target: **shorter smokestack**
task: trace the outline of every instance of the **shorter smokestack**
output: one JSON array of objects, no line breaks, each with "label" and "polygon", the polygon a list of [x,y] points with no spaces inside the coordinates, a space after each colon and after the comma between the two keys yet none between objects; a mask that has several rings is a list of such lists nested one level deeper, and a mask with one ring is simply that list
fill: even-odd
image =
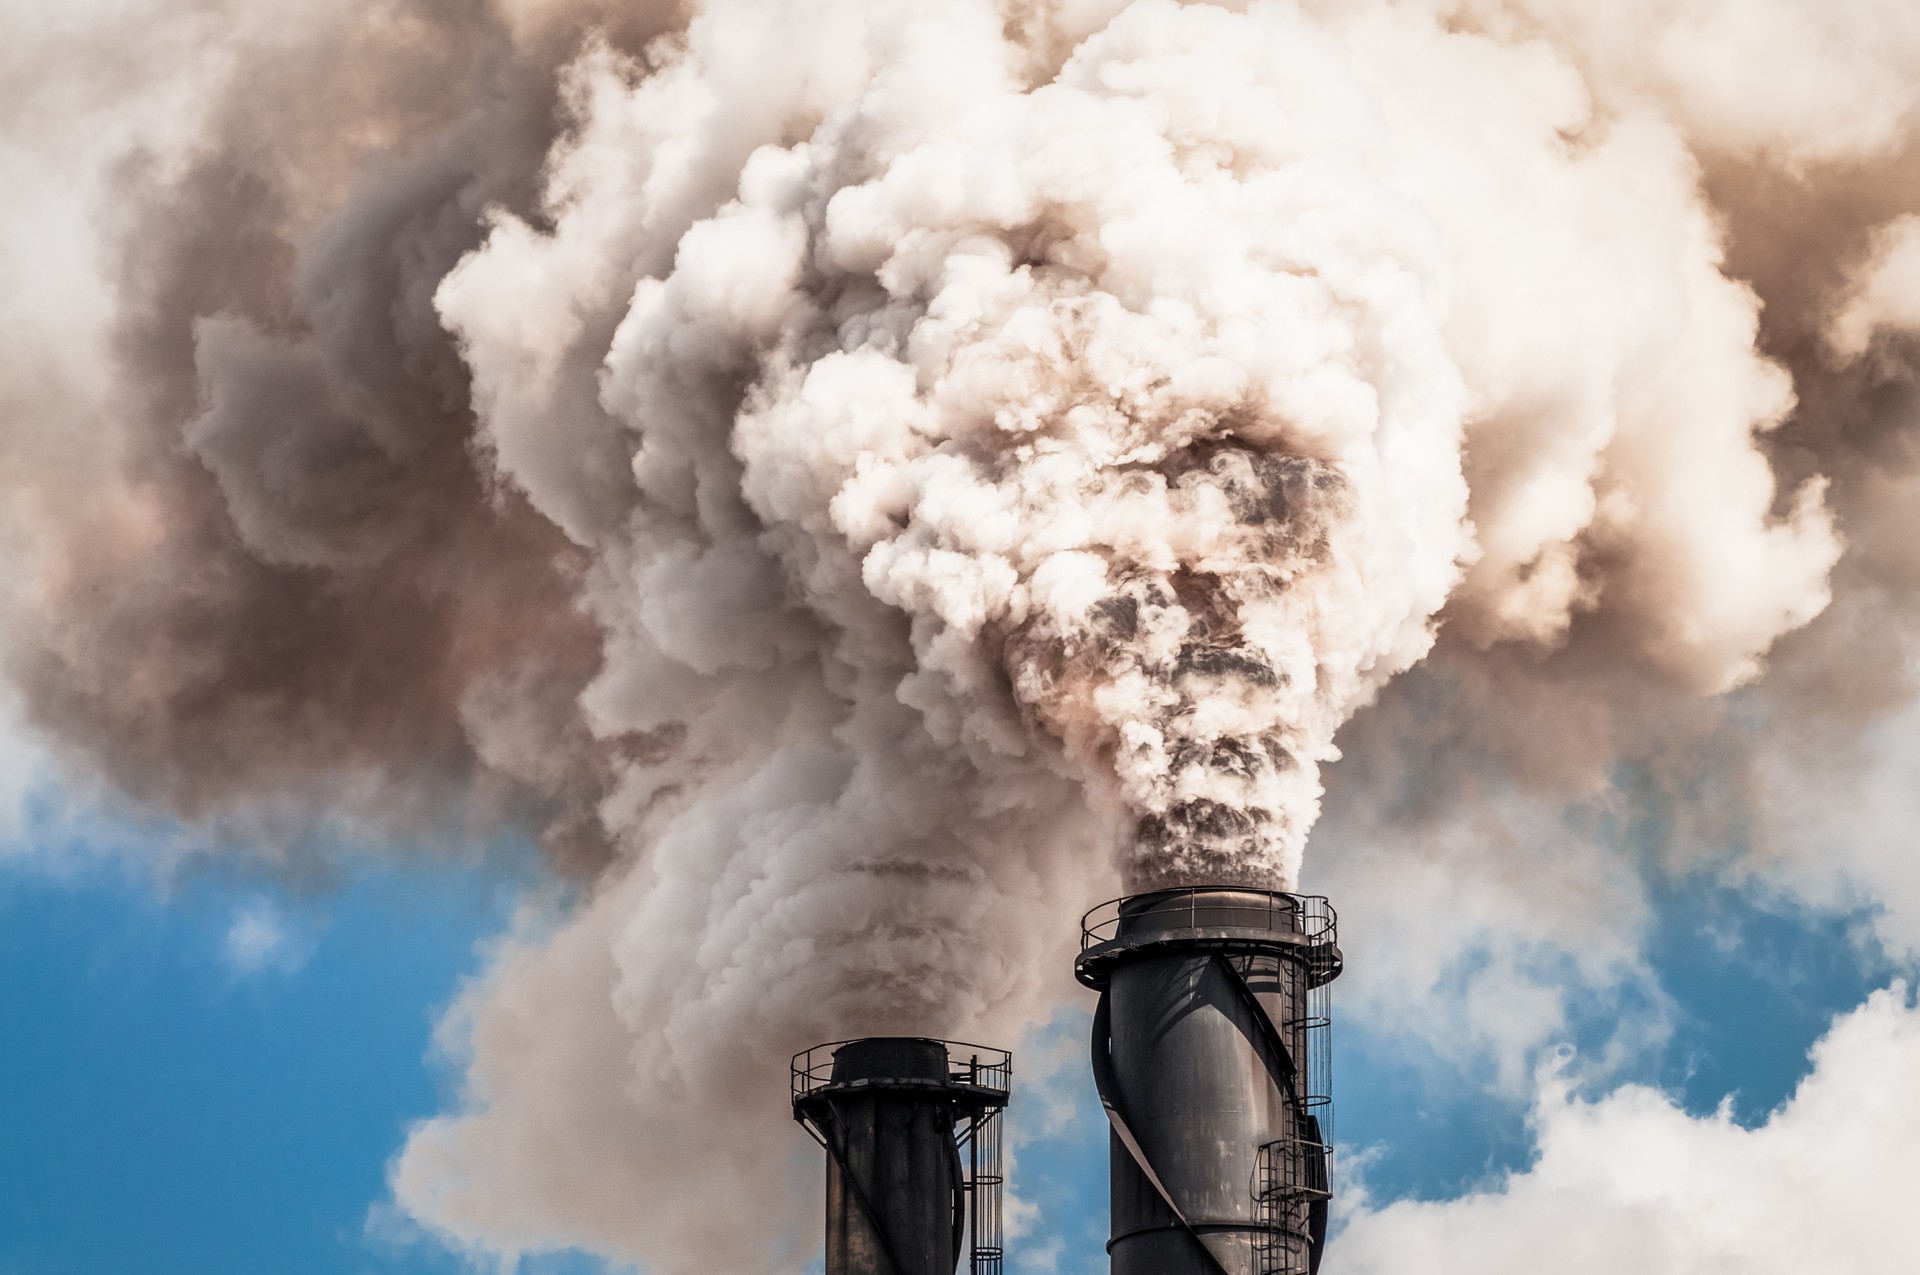
[{"label": "shorter smokestack", "polygon": [[880,1037],[821,1045],[795,1056],[792,1067],[793,1114],[827,1150],[825,1275],[954,1275],[962,1251],[969,1252],[971,1275],[1000,1275],[1002,1268],[1000,1134],[999,1116],[1009,1099],[1011,1058],[1005,1050],[931,1039]]},{"label": "shorter smokestack", "polygon": [[1323,898],[1230,887],[1199,887],[1142,894],[1104,904],[1086,914],[1076,976],[1101,993],[1091,1043],[1096,1082],[1110,1121],[1111,1236],[1108,1247],[1113,1275],[1311,1275],[1319,1266],[1326,1232],[1330,1114],[1327,986],[1342,968],[1333,910]]}]

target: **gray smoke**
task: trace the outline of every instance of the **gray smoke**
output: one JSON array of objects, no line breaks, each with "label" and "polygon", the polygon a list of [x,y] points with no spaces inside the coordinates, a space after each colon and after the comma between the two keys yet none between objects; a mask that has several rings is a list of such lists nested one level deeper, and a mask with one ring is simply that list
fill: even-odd
[{"label": "gray smoke", "polygon": [[[862,1031],[1014,1035],[1060,999],[1077,908],[1118,889],[1214,879],[1292,886],[1339,739],[1359,744],[1355,784],[1428,739],[1444,744],[1396,798],[1409,827],[1456,803],[1475,767],[1553,794],[1592,791],[1618,762],[1701,741],[1699,768],[1735,785],[1749,770],[1724,693],[1745,688],[1811,741],[1900,702],[1919,560],[1911,531],[1917,190],[1911,155],[1920,37],[1893,8],[1583,7],[1554,2],[1289,5],[716,0],[685,6],[414,0],[233,7],[153,2],[140,23],[52,24],[9,113],[100,121],[99,360],[53,376],[28,335],[6,356],[11,668],[32,720],[80,773],[186,820],[290,826],[341,811],[408,841],[500,820],[535,835],[583,889],[573,910],[525,918],[448,1026],[469,1075],[462,1109],[416,1130],[393,1173],[404,1206],[454,1240],[508,1253],[576,1243],[668,1271],[763,1270],[807,1247],[792,1177],[764,1154],[789,1051]],[[178,72],[126,81],[133,40],[171,51]],[[711,1200],[767,1202],[716,1229]]]}]

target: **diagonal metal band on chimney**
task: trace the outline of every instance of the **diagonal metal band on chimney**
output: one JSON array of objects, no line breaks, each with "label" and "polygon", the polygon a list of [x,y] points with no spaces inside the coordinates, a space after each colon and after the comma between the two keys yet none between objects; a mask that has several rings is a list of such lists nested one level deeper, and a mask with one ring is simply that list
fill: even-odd
[{"label": "diagonal metal band on chimney", "polygon": [[1011,1060],[1007,1051],[925,1038],[879,1037],[821,1045],[793,1057],[792,1100],[795,1116],[827,1151],[825,1275],[953,1275],[963,1250],[969,1254],[969,1275],[1000,1275],[1002,1265],[1000,1135],[999,1116],[1009,1099]]},{"label": "diagonal metal band on chimney", "polygon": [[1327,987],[1342,969],[1333,910],[1324,898],[1211,885],[1141,894],[1100,905],[1084,918],[1076,977],[1101,993],[1093,1033],[1093,1072],[1112,1127],[1110,1263],[1114,1275],[1311,1275],[1318,1268],[1326,1231],[1330,1119]]}]

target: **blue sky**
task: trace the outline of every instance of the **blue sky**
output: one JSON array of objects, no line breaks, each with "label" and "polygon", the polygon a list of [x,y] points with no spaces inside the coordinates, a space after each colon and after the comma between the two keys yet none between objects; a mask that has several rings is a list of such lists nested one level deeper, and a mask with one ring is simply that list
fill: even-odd
[{"label": "blue sky", "polygon": [[[508,856],[483,870],[456,863],[363,871],[326,887],[294,892],[228,871],[185,875],[164,887],[104,856],[19,859],[0,869],[0,1134],[11,1153],[0,1162],[0,1275],[455,1272],[469,1265],[396,1219],[385,1201],[385,1169],[409,1125],[448,1105],[458,1071],[434,1053],[433,1025],[529,882]],[[1699,1115],[1729,1096],[1743,1125],[1760,1122],[1806,1074],[1806,1050],[1833,1018],[1899,972],[1858,935],[1857,917],[1768,911],[1736,892],[1691,882],[1661,893],[1649,953],[1676,1030],[1662,1052],[1622,1078],[1657,1083]],[[1532,1151],[1523,1106],[1421,1065],[1404,1043],[1345,1023],[1337,1040],[1336,1077],[1342,1147],[1362,1154],[1374,1198],[1446,1198],[1526,1164]],[[1085,1020],[1069,1012],[1053,1029],[1063,1083],[1077,1092],[1073,1119],[1022,1146],[1016,1183],[1041,1220],[1020,1244],[1058,1253],[1062,1272],[1094,1267],[1104,1235],[1104,1126],[1076,1065]],[[583,1258],[551,1258],[521,1268],[560,1275],[599,1268]]]},{"label": "blue sky", "polygon": [[[509,874],[453,867],[381,870],[327,889],[297,895],[226,874],[189,876],[166,887],[99,859],[55,872],[38,862],[0,869],[0,1138],[12,1153],[0,1161],[0,1271],[10,1275],[191,1272],[209,1274],[458,1271],[462,1262],[385,1218],[384,1168],[409,1123],[433,1113],[455,1078],[432,1059],[432,1024],[473,962],[475,944],[502,927],[518,884]],[[283,934],[282,949],[249,969],[229,940],[263,916]]]}]

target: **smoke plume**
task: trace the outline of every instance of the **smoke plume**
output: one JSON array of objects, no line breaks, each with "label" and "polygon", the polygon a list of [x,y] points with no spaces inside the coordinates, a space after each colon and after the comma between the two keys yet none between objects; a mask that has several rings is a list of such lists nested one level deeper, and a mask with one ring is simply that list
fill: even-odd
[{"label": "smoke plume", "polygon": [[[1117,890],[1219,879],[1292,888],[1341,740],[1357,784],[1418,745],[1424,771],[1394,796],[1410,826],[1463,799],[1472,772],[1555,795],[1594,791],[1619,762],[1705,740],[1696,763],[1736,787],[1763,765],[1727,704],[1756,704],[1811,743],[1901,704],[1920,562],[1912,532],[1920,171],[1913,163],[1920,29],[1898,5],[1568,5],[1557,0],[1211,5],[1155,0],[721,0],[644,6],[585,0],[386,0],[250,6],[152,1],[142,22],[51,22],[9,108],[23,155],[65,115],[113,142],[87,168],[101,296],[85,366],[50,361],[28,331],[5,356],[10,669],[33,724],[80,774],[188,821],[284,831],[326,811],[412,843],[503,823],[534,836],[580,889],[572,909],[524,919],[448,1026],[469,1078],[461,1109],[417,1129],[393,1172],[402,1204],[453,1239],[507,1253],[578,1244],[667,1271],[760,1270],[800,1249],[793,1188],[764,1153],[792,1049],[860,1032],[1015,1034],[1059,999],[1076,910]],[[127,78],[133,39],[175,51],[176,73]],[[707,1201],[769,1202],[715,1229]]]}]

